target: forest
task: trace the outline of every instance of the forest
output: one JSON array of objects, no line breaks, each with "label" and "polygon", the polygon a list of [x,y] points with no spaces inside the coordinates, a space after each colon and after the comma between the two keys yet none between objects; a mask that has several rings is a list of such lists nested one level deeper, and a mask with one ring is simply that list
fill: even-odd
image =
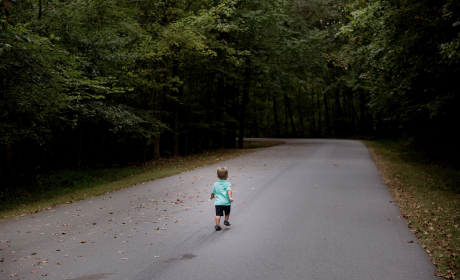
[{"label": "forest", "polygon": [[405,136],[422,147],[455,156],[460,155],[455,128],[460,120],[458,79],[460,71],[460,1],[452,0],[137,0],[2,0],[0,8],[0,183],[0,189],[19,176],[63,169],[95,168],[117,164],[136,163],[223,148],[242,148],[242,137],[342,137],[371,138]]}]

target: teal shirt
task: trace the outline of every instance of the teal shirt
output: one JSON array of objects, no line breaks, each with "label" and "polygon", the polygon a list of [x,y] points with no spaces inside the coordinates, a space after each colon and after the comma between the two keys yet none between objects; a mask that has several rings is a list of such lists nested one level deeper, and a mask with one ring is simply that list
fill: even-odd
[{"label": "teal shirt", "polygon": [[217,205],[225,205],[223,206],[231,205],[231,202],[228,195],[228,190],[231,190],[231,183],[230,183],[225,180],[219,180],[219,181],[215,183],[213,187],[212,192],[215,196],[216,199],[214,204]]}]

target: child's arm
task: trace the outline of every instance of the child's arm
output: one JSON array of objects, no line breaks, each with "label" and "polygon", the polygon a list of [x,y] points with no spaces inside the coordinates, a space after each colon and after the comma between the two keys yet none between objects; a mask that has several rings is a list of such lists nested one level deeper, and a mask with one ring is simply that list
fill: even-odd
[{"label": "child's arm", "polygon": [[215,195],[214,193],[211,193],[211,199],[210,197],[211,200],[214,199]]},{"label": "child's arm", "polygon": [[230,201],[233,202],[234,200],[232,197],[232,191],[230,190],[228,190],[228,196]]}]

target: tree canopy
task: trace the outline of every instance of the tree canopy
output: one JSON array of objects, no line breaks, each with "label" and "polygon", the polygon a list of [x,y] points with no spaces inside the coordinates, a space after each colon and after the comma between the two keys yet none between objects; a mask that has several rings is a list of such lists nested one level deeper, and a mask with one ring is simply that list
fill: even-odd
[{"label": "tree canopy", "polygon": [[242,137],[345,137],[355,135],[381,136],[408,135],[419,143],[432,147],[444,142],[443,147],[454,148],[454,127],[459,117],[457,107],[459,96],[455,81],[459,73],[460,53],[460,2],[452,0],[282,0],[177,0],[159,1],[83,0],[63,1],[59,0],[19,1],[3,0],[0,9],[0,176],[5,180],[28,172],[134,162],[198,152],[214,148],[242,148]]}]

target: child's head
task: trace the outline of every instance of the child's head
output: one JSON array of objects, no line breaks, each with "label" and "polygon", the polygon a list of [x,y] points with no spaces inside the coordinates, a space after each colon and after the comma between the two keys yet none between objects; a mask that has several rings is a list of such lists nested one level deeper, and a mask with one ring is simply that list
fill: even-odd
[{"label": "child's head", "polygon": [[217,177],[222,180],[224,180],[228,178],[228,171],[226,167],[224,166],[222,166],[217,168]]}]

